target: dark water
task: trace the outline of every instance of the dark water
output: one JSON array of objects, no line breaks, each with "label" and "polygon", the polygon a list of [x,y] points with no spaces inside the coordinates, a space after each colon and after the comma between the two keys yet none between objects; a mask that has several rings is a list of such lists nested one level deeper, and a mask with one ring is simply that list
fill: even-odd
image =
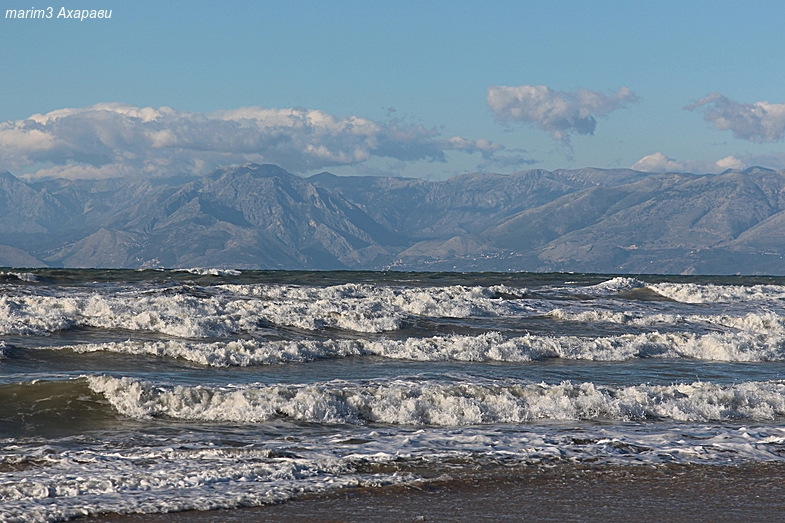
[{"label": "dark water", "polygon": [[110,511],[126,513],[241,507],[284,501],[303,492],[324,492],[346,487],[391,485],[498,466],[681,465],[751,466],[781,462],[785,451],[785,323],[785,279],[730,277],[621,277],[575,274],[508,274],[208,271],[5,270],[0,276],[0,521],[55,521]]}]

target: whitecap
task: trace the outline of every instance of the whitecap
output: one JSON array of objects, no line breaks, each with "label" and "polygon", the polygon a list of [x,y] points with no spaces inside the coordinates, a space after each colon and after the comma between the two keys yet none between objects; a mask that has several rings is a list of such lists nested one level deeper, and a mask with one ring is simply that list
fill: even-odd
[{"label": "whitecap", "polygon": [[651,290],[663,296],[678,302],[694,304],[707,303],[758,302],[785,300],[785,286],[775,285],[753,285],[747,286],[687,283],[659,283],[647,285]]},{"label": "whitecap", "polygon": [[785,415],[785,383],[777,381],[747,382],[731,385],[718,385],[707,382],[666,385],[641,385],[621,387],[598,386],[592,383],[535,384],[511,382],[445,382],[394,380],[352,382],[340,380],[303,385],[181,386],[158,385],[135,379],[92,375],[87,382],[95,392],[103,394],[116,410],[126,416],[141,419],[163,416],[176,419],[218,422],[258,423],[280,418],[326,424],[362,424],[371,422],[396,425],[431,426],[453,426],[487,424],[529,423],[539,420],[596,420],[631,421],[649,419],[698,422],[738,420],[758,421],[780,419]]},{"label": "whitecap", "polygon": [[681,358],[733,362],[785,361],[785,334],[763,334],[739,332],[697,334],[690,332],[655,332],[602,337],[527,335],[507,338],[498,332],[488,332],[477,335],[455,335],[393,339],[268,340],[244,339],[210,342],[171,340],[109,342],[48,347],[83,353],[100,351],[183,359],[199,364],[218,367],[263,365],[315,361],[319,359],[370,356],[418,361],[511,362],[526,362],[554,358],[596,361],[626,361],[639,358]]}]

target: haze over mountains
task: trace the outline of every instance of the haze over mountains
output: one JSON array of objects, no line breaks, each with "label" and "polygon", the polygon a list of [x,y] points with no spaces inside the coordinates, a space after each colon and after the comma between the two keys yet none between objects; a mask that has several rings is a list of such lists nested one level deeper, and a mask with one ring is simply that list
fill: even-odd
[{"label": "haze over mountains", "polygon": [[326,172],[303,179],[272,165],[246,165],[219,169],[201,179],[140,179],[23,181],[8,173],[0,173],[0,265],[19,267],[104,267],[108,268],[201,267],[284,269],[516,270],[621,273],[721,274],[785,274],[785,172],[758,168],[707,175],[646,173],[630,170],[529,170],[509,175],[471,174],[436,182],[417,179],[336,176]]}]

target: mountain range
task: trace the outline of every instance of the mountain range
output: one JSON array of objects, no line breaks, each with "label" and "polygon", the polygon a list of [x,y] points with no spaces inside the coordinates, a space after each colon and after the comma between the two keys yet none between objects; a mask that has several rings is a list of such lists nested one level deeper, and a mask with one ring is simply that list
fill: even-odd
[{"label": "mountain range", "polygon": [[339,176],[324,172],[304,179],[273,165],[248,164],[222,168],[200,178],[23,181],[7,172],[0,174],[0,265],[12,267],[96,267],[107,268],[200,267],[328,270],[332,269],[502,271],[701,274],[785,274],[785,171],[755,168],[718,174],[647,173],[626,169],[528,170],[512,174],[474,173],[439,181],[408,178]]}]

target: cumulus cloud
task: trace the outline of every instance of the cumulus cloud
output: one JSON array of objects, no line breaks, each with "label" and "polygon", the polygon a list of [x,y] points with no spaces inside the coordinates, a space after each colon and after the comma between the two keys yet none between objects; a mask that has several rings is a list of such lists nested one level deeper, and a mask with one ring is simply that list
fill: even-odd
[{"label": "cumulus cloud", "polygon": [[785,155],[730,155],[715,161],[692,160],[682,161],[671,158],[661,152],[657,152],[646,156],[637,161],[631,168],[635,170],[646,172],[658,172],[705,173],[719,173],[729,169],[740,170],[755,166],[760,166],[776,169],[785,168]]},{"label": "cumulus cloud", "polygon": [[754,142],[763,143],[781,141],[785,136],[785,104],[775,104],[764,101],[749,104],[736,102],[718,93],[711,93],[685,108],[689,110],[701,110],[706,121],[714,124],[717,129],[733,131],[734,137]]},{"label": "cumulus cloud", "polygon": [[542,130],[548,132],[557,140],[568,143],[571,134],[594,134],[597,122],[595,118],[605,116],[616,110],[624,107],[639,98],[629,89],[624,87],[609,95],[595,91],[581,90],[574,92],[556,91],[546,86],[522,85],[520,86],[493,86],[488,88],[486,102],[496,119],[503,122],[517,121],[533,125]]},{"label": "cumulus cloud", "polygon": [[73,178],[139,175],[148,176],[187,173],[201,174],[219,165],[248,162],[275,163],[295,172],[361,163],[373,157],[387,157],[402,161],[443,161],[448,150],[479,154],[488,159],[504,147],[488,140],[471,140],[460,137],[445,138],[436,130],[398,120],[380,122],[354,116],[338,117],[321,111],[301,108],[279,109],[248,107],[210,113],[182,112],[167,107],[155,108],[113,103],[78,109],[62,109],[16,121],[0,122],[0,168],[28,171],[32,177],[57,176]]}]

